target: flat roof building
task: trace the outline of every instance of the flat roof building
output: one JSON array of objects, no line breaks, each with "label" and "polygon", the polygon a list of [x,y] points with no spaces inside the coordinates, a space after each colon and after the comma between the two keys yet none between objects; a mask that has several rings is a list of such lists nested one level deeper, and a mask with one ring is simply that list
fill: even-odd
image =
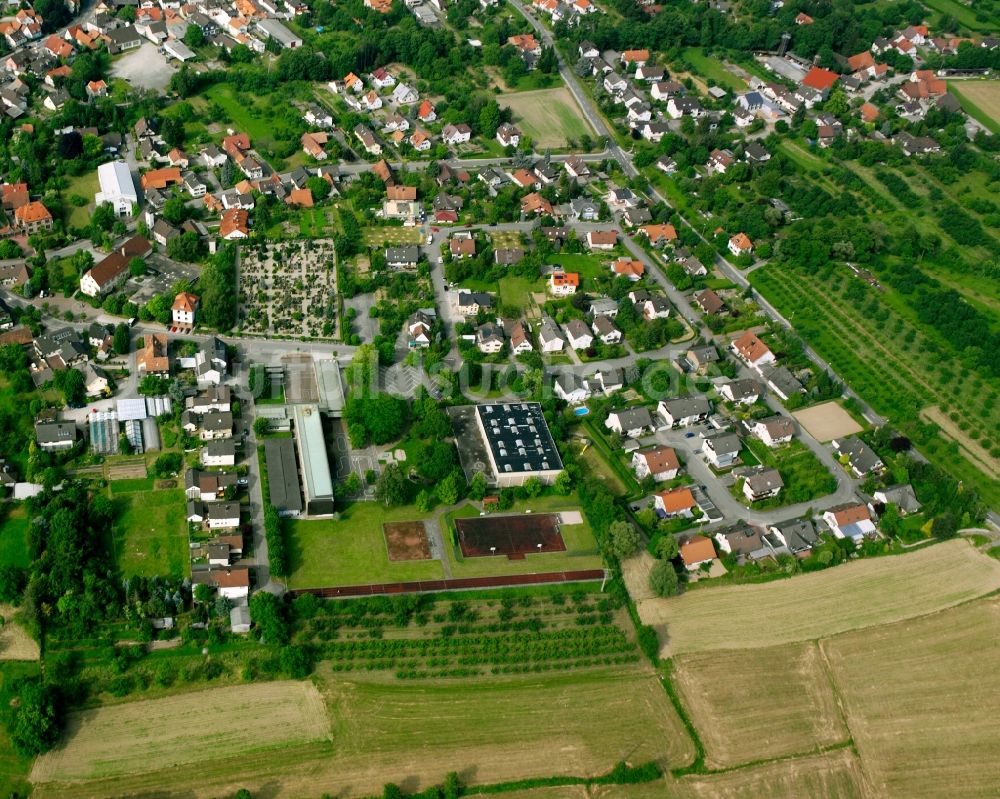
[{"label": "flat roof building", "polygon": [[258,21],[257,26],[266,37],[276,39],[283,48],[294,49],[302,46],[303,40],[287,27],[280,22],[274,19],[267,18]]},{"label": "flat roof building", "polygon": [[293,410],[294,434],[298,450],[304,493],[306,514],[319,515],[332,514],[334,507],[333,487],[319,407],[314,405],[295,405]]},{"label": "flat roof building", "polygon": [[123,161],[112,161],[99,166],[97,171],[101,191],[95,194],[95,202],[98,206],[103,203],[111,204],[118,216],[130,216],[134,205],[138,203],[138,195],[128,165]]},{"label": "flat roof building", "polygon": [[269,501],[281,515],[299,515],[303,509],[302,495],[296,460],[294,441],[289,438],[270,438],[264,440],[264,453],[268,479]]},{"label": "flat roof building", "polygon": [[545,483],[553,483],[563,467],[561,459],[544,417],[540,403],[506,403],[480,405],[475,408],[479,430],[486,444],[488,456],[499,486],[504,487],[520,485],[530,477],[536,477]]}]

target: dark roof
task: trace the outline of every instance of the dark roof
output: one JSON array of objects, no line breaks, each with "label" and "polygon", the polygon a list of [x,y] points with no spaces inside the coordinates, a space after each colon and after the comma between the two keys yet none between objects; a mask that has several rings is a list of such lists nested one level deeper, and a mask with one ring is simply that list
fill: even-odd
[{"label": "dark roof", "polygon": [[550,433],[540,405],[536,403],[478,405],[476,411],[499,478],[503,474],[558,470],[562,470],[562,462]]},{"label": "dark roof", "polygon": [[269,438],[264,441],[264,448],[269,490],[269,501],[280,511],[301,512],[303,508],[302,494],[298,472],[293,439],[287,438]]}]

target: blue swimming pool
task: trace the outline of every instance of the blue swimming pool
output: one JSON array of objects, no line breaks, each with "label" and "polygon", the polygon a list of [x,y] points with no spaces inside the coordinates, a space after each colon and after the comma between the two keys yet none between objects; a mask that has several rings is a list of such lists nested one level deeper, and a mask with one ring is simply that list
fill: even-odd
[{"label": "blue swimming pool", "polygon": [[587,406],[582,406],[574,409],[574,415],[579,416],[584,416],[589,414],[590,410]]}]

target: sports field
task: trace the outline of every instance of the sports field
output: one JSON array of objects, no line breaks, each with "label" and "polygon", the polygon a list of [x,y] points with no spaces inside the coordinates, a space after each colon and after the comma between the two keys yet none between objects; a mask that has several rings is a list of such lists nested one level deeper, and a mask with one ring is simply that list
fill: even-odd
[{"label": "sports field", "polygon": [[559,532],[559,519],[557,514],[511,515],[504,514],[484,517],[458,518],[455,522],[459,544],[463,557],[504,556],[511,560],[522,560],[527,553],[564,552],[566,546]]},{"label": "sports field", "polygon": [[389,561],[426,560],[432,557],[424,521],[405,522],[390,522],[383,525],[383,530],[388,552]]},{"label": "sports field", "polygon": [[948,88],[959,100],[964,110],[995,133],[1000,133],[1000,81],[995,80],[983,81],[952,81],[948,82]]},{"label": "sports field", "polygon": [[114,501],[117,516],[113,531],[114,553],[122,575],[161,576],[181,577],[189,573],[190,567],[186,515],[186,503],[182,489],[137,491],[115,496]]},{"label": "sports field", "polygon": [[823,571],[765,584],[715,587],[692,591],[673,599],[642,599],[637,606],[642,621],[657,628],[662,646],[661,656],[670,656],[690,652],[764,647],[795,641],[802,641],[916,617],[959,604],[1000,589],[1000,562],[980,553],[964,540],[954,540],[902,555],[860,560]]},{"label": "sports field", "polygon": [[567,88],[556,88],[501,95],[496,98],[500,106],[511,109],[514,124],[539,147],[564,148],[572,140],[578,141],[583,134],[594,135],[593,130],[585,120],[577,104]]},{"label": "sports field", "polygon": [[857,749],[877,795],[890,797],[995,796],[1000,786],[1000,764],[995,757],[1000,747],[1000,648],[996,632],[1000,627],[1000,601],[989,598],[927,617],[840,636],[821,643],[831,665]]},{"label": "sports field", "polygon": [[[127,729],[95,729],[81,737],[79,753],[111,749],[93,739],[103,730],[120,745],[117,761],[105,768],[132,771],[95,781],[51,783],[54,767],[74,776],[89,771],[84,763],[66,766],[62,748],[40,759],[34,771],[49,778],[35,789],[34,796],[41,799],[160,793],[166,784],[178,795],[201,798],[231,796],[239,786],[266,786],[270,799],[312,796],[368,796],[380,794],[386,781],[401,784],[409,793],[441,782],[449,771],[457,771],[466,782],[483,784],[545,776],[602,774],[623,759],[639,763],[655,760],[677,768],[692,762],[694,746],[649,666],[637,665],[483,680],[454,679],[443,682],[403,682],[375,676],[347,681],[321,667],[316,678],[331,721],[332,741],[315,741],[322,733],[318,726],[307,725],[315,743],[296,743],[289,739],[284,747],[255,750],[234,746],[229,735],[211,740],[208,736],[228,727],[214,719],[201,724],[202,713],[217,707],[197,707],[197,698],[212,696],[213,691],[158,700],[177,709],[174,715]],[[266,735],[272,714],[281,719],[287,711],[272,704],[261,708],[237,699],[240,716],[221,715],[244,736]],[[201,755],[196,768],[175,768],[170,763],[185,763],[184,754],[196,748]],[[150,702],[106,708],[96,712],[135,715],[130,709]],[[253,685],[216,690],[252,695]],[[299,690],[313,703],[315,689],[306,683]],[[326,725],[326,713],[316,712]]]},{"label": "sports field", "polygon": [[[675,660],[675,678],[679,691],[705,747],[707,766],[714,768],[725,768],[768,759],[812,752],[846,740],[848,735],[816,644],[810,642],[776,647],[682,655]],[[768,675],[763,680],[751,675]]]},{"label": "sports field", "polygon": [[62,746],[37,759],[30,778],[35,783],[69,782],[120,777],[163,769],[197,772],[197,768],[181,769],[177,766],[197,764],[217,758],[220,753],[238,753],[249,760],[254,752],[293,743],[320,740],[329,736],[329,723],[322,698],[312,683],[283,681],[216,688],[187,694],[98,708],[71,714]]},{"label": "sports field", "polygon": [[379,503],[357,502],[345,506],[337,520],[289,520],[286,527],[291,573],[287,584],[292,588],[309,588],[423,580],[443,578],[443,568],[438,560],[406,560],[395,562],[389,560],[383,523],[421,521],[413,508],[389,509]]},{"label": "sports field", "polygon": [[818,441],[824,442],[861,432],[862,428],[838,402],[827,402],[791,413],[804,429]]}]

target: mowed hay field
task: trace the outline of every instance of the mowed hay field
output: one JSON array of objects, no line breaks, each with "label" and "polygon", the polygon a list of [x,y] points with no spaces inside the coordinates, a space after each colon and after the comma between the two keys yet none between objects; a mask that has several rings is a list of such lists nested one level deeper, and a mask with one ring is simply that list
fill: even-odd
[{"label": "mowed hay field", "polygon": [[559,148],[568,146],[569,140],[578,140],[584,133],[594,135],[569,90],[563,87],[501,95],[496,98],[500,106],[511,109],[514,124],[539,147]]},{"label": "mowed hay field", "polygon": [[40,657],[40,651],[37,642],[29,636],[26,630],[14,621],[14,617],[17,611],[12,605],[0,605],[0,616],[3,620],[3,624],[0,628],[0,660],[16,660],[37,661]]},{"label": "mowed hay field", "polygon": [[1000,792],[1000,660],[1000,600],[985,599],[927,617],[843,635],[821,644],[833,671],[854,740],[876,795],[891,797],[996,797]]},{"label": "mowed hay field", "polygon": [[294,742],[309,742],[329,736],[329,724],[323,700],[316,688],[309,682],[282,681],[218,688],[164,698],[114,705],[71,714],[62,745],[37,760],[30,776],[33,783],[71,782],[104,778],[126,777],[133,773],[197,764],[235,752],[251,761],[253,752]]},{"label": "mowed hay field", "polygon": [[691,652],[765,647],[798,641],[813,640],[847,631],[913,618],[966,602],[1000,588],[1000,562],[977,551],[965,540],[952,540],[902,555],[861,560],[827,570],[763,584],[715,587],[693,590],[677,598],[640,600],[637,607],[642,622],[656,627],[665,657]]},{"label": "mowed hay field", "polygon": [[[637,763],[658,760],[666,769],[691,764],[695,747],[651,668],[640,664],[583,671],[472,680],[401,681],[385,676],[345,679],[321,664],[315,677],[331,720],[331,740],[314,743],[289,743],[283,747],[252,752],[210,738],[215,726],[209,720],[199,726],[198,711],[159,721],[158,731],[138,744],[126,743],[128,733],[108,732],[121,742],[117,755],[134,774],[87,782],[36,784],[35,799],[111,796],[164,795],[163,785],[170,785],[170,794],[198,799],[231,795],[241,786],[266,786],[269,799],[295,799],[327,793],[342,797],[378,795],[386,782],[394,782],[413,792],[441,782],[449,771],[457,771],[466,783],[481,784],[555,775],[594,775],[608,772],[622,758]],[[269,714],[242,706],[238,728],[250,736],[269,729]],[[187,750],[192,731],[201,729],[196,745],[207,757],[191,769],[170,768],[170,763],[181,762],[173,752]],[[106,709],[121,711],[137,705],[124,705]],[[60,750],[39,760],[40,764],[60,754]],[[165,702],[186,702],[181,694]],[[86,765],[78,764],[74,773],[87,772]],[[178,744],[174,747],[172,731],[177,729]]]},{"label": "mowed hay field", "polygon": [[848,733],[843,721],[817,645],[811,642],[761,649],[728,651],[680,656],[674,660],[674,677],[683,702],[703,742],[707,767],[725,768],[762,760],[815,751],[848,740]]},{"label": "mowed hay field", "polygon": [[947,88],[958,97],[964,110],[995,133],[1000,131],[1000,81],[994,80],[987,81],[970,80],[966,81],[950,81]]}]

